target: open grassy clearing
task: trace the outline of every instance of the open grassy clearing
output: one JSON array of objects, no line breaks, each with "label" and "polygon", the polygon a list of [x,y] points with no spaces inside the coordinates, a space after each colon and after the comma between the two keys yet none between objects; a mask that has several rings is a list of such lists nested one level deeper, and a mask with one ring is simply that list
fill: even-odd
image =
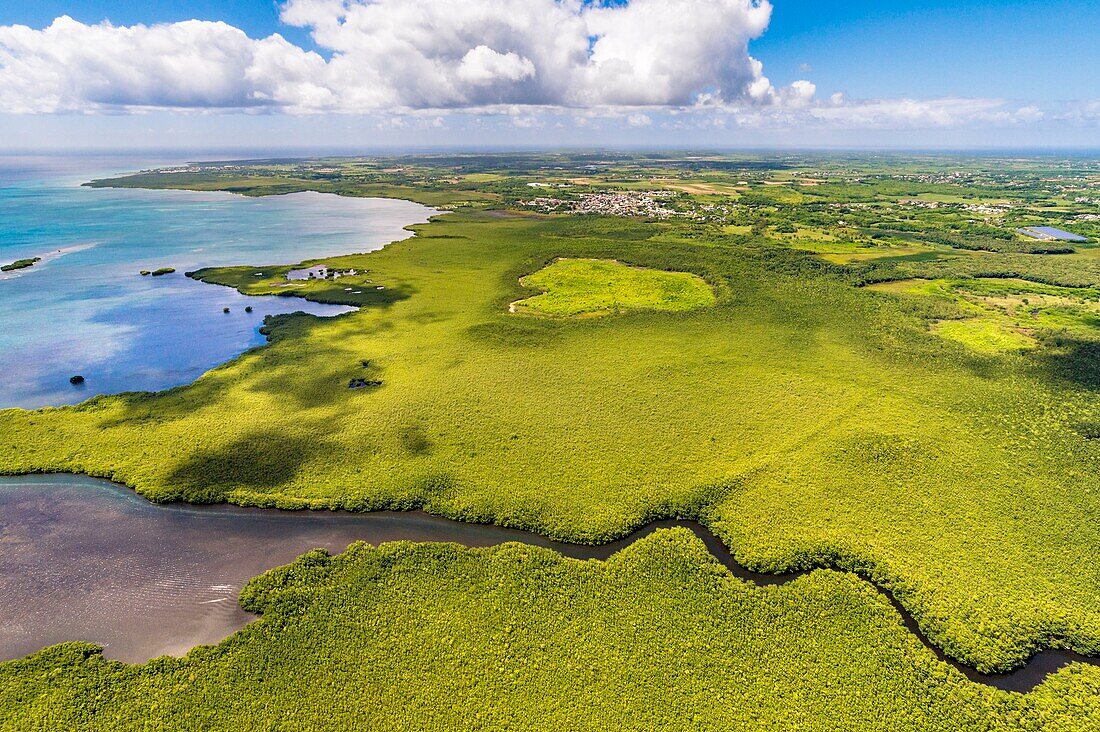
[{"label": "open grassy clearing", "polygon": [[1038,346],[1037,341],[1027,335],[1004,324],[977,317],[968,319],[939,321],[931,326],[931,332],[960,343],[976,351],[988,354],[996,354],[1029,350]]},{"label": "open grassy clearing", "polygon": [[663,271],[634,267],[615,261],[587,259],[558,259],[550,265],[519,280],[524,287],[541,290],[542,294],[516,301],[509,306],[510,312],[555,317],[591,316],[649,310],[654,311],[682,312],[715,305],[716,299],[710,287],[701,277],[688,273]]},{"label": "open grassy clearing", "polygon": [[793,249],[814,253],[830,263],[843,265],[885,258],[910,256],[937,252],[934,248],[923,246],[909,246],[884,243],[845,241],[832,241],[817,239],[804,239],[795,235],[780,239]]},{"label": "open grassy clearing", "polygon": [[1025,696],[977,686],[938,660],[903,628],[895,611],[876,592],[850,575],[821,570],[782,587],[757,588],[732,577],[688,531],[665,530],[641,540],[604,562],[567,560],[552,551],[514,544],[476,551],[446,544],[354,545],[335,558],[316,551],[252,581],[241,594],[242,604],[262,618],[219,645],[133,667],[104,659],[85,643],[65,644],[0,667],[0,728],[13,730],[306,729],[713,729],[1077,731],[1100,725],[1100,669],[1065,669]]},{"label": "open grassy clearing", "polygon": [[737,198],[746,187],[727,183],[721,183],[699,182],[687,183],[675,181],[660,181],[663,187],[695,195],[706,196],[725,196]]},{"label": "open grassy clearing", "polygon": [[791,241],[804,242],[808,241],[825,243],[830,242],[837,242],[842,239],[838,234],[822,229],[795,225],[794,232],[783,234],[777,237],[780,241]]},{"label": "open grassy clearing", "polygon": [[772,182],[764,181],[764,187],[756,190],[756,193],[762,197],[776,204],[801,204],[807,200],[801,188],[796,189],[790,184],[786,182]]},{"label": "open grassy clearing", "polygon": [[503,175],[495,173],[470,173],[463,176],[463,180],[470,182],[477,183],[497,182],[506,178]]},{"label": "open grassy clearing", "polygon": [[933,323],[932,331],[982,352],[995,353],[1029,350],[1041,346],[1040,337],[1057,345],[1062,340],[1100,341],[1100,289],[1084,287],[1061,287],[1012,278],[974,278],[970,279],[906,280],[870,285],[872,290],[939,298],[958,306],[959,317]]}]

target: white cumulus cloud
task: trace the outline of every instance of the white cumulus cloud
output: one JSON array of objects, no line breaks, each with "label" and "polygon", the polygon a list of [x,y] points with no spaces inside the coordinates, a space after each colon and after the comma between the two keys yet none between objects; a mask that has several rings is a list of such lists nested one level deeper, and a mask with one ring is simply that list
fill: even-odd
[{"label": "white cumulus cloud", "polygon": [[531,61],[512,52],[502,54],[484,45],[479,45],[465,54],[457,70],[458,78],[471,85],[482,86],[498,82],[516,82],[535,76],[535,67]]},{"label": "white cumulus cloud", "polygon": [[286,0],[279,6],[282,23],[307,30],[321,53],[304,50],[276,34],[257,40],[229,24],[197,20],[153,25],[87,24],[62,16],[46,27],[0,26],[0,112],[9,114],[165,110],[241,110],[378,115],[390,118],[385,124],[433,125],[443,119],[499,115],[506,126],[529,128],[557,124],[617,126],[632,130],[678,128],[934,129],[1039,125],[1049,120],[1086,127],[1100,121],[1100,102],[1077,103],[1058,110],[995,99],[967,98],[852,100],[840,94],[819,98],[817,86],[803,79],[781,88],[773,85],[748,46],[768,28],[773,7],[765,0],[348,0]]},{"label": "white cumulus cloud", "polygon": [[277,35],[255,42],[241,31],[224,23],[196,21],[150,26],[115,27],[109,24],[87,25],[63,16],[41,31],[22,26],[0,26],[0,108],[15,113],[73,111],[136,107],[163,108],[235,108],[262,105],[294,105],[309,97],[324,96],[313,79],[325,62],[320,56],[300,50]]},{"label": "white cumulus cloud", "polygon": [[700,101],[771,103],[802,99],[804,86],[775,91],[747,45],[766,30],[772,10],[767,0],[634,0],[617,4],[562,0],[289,0],[280,7],[283,23],[306,28],[328,58],[296,47],[278,35],[256,40],[226,23],[197,21],[123,27],[107,23],[88,25],[63,16],[44,29],[0,25],[0,103],[7,112],[87,111],[142,108],[194,109],[257,108],[309,111],[373,112],[482,108],[506,105],[594,108],[692,105]]},{"label": "white cumulus cloud", "polygon": [[1008,108],[1003,100],[975,98],[942,98],[926,100],[906,99],[864,100],[851,101],[840,95],[834,95],[828,105],[815,106],[806,111],[806,115],[816,120],[839,126],[867,128],[950,128],[976,123],[1009,123],[1016,120],[1016,113]]}]

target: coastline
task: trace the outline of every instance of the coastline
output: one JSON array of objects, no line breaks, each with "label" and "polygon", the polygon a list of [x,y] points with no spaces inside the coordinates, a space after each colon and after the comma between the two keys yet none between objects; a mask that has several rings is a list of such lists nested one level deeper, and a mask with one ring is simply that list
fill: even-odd
[{"label": "coastline", "polygon": [[[327,498],[305,498],[283,493],[263,493],[258,485],[254,488],[242,487],[219,495],[217,499],[211,493],[211,499],[237,503],[246,503],[254,500],[256,505],[270,506],[279,509],[320,509],[320,507],[369,511],[385,511],[387,506],[397,505],[393,499],[383,499],[376,502],[360,499],[354,502],[334,496]],[[457,505],[443,501],[446,485],[441,483],[439,488],[431,487],[432,491],[440,492],[439,500],[426,492],[415,496],[408,496],[405,503],[397,507],[425,507],[432,511],[439,509],[450,512],[459,520],[467,522],[491,522],[499,520],[503,524],[530,524],[537,530],[551,535],[555,528],[549,520],[553,516],[543,516],[538,512],[505,512],[506,506],[499,506],[500,512],[485,511],[485,506],[475,506],[470,510],[463,510]],[[802,566],[803,562],[810,561],[811,565],[831,568],[838,567],[857,576],[876,577],[876,587],[878,582],[895,583],[909,594],[912,588],[905,588],[904,577],[889,575],[889,568],[877,567],[870,556],[866,558],[846,556],[830,546],[826,546],[812,557],[808,554],[795,556],[792,566]],[[675,516],[694,518],[703,515],[698,509],[680,504],[667,504],[659,509],[649,512],[641,519],[641,526],[649,526],[648,521],[672,521]],[[558,526],[558,532],[569,532],[571,538],[584,537],[585,528],[582,522],[572,526]],[[1032,657],[1028,665],[1036,664],[1042,666],[1063,652],[1055,651]],[[1071,641],[1051,631],[1037,640],[1038,644],[1051,641],[1052,634],[1056,644]],[[216,276],[226,275],[233,267],[217,267]],[[237,288],[241,292],[246,292],[229,281],[216,283]],[[463,217],[462,221],[467,223],[484,217]],[[333,490],[349,488],[340,483],[334,483]],[[592,537],[597,542],[605,542],[606,536],[597,537]],[[769,566],[779,567],[779,562],[773,560]],[[173,500],[173,496],[161,495],[162,499]],[[825,563],[819,565],[814,563],[814,557]],[[920,602],[914,602],[918,611],[922,610]],[[462,239],[462,237],[450,237],[445,235],[440,238]],[[1091,663],[1091,659],[1084,659],[1081,663]],[[639,524],[627,522],[633,527]],[[1076,643],[1082,643],[1079,635]],[[505,306],[511,301],[502,301]],[[1084,643],[1092,642],[1087,637]],[[1071,660],[1077,659],[1070,655]]]},{"label": "coastline", "polygon": [[[9,297],[7,351],[0,363],[15,375],[2,394],[3,408],[29,409],[78,403],[96,395],[171,389],[181,386],[267,342],[257,331],[265,316],[301,310],[324,317],[342,314],[361,304],[304,297],[299,309],[286,300],[247,304],[244,292],[214,294],[211,289],[191,291],[175,276],[139,283],[128,278],[132,274],[206,262],[220,269],[227,258],[238,263],[250,261],[241,239],[227,236],[228,248],[218,239],[206,244],[201,226],[185,242],[173,243],[162,252],[150,227],[135,233],[125,227],[144,221],[163,222],[170,238],[172,227],[202,216],[208,207],[200,201],[178,203],[184,191],[162,191],[163,198],[178,201],[166,207],[142,194],[131,214],[126,206],[128,191],[110,197],[73,195],[81,186],[61,187],[34,182],[26,195],[11,198],[9,206],[48,204],[56,198],[62,208],[82,207],[77,222],[57,235],[49,229],[60,245],[74,231],[100,237],[39,253],[34,267],[0,274]],[[288,215],[293,225],[283,242],[247,232],[247,222],[231,227],[263,245],[269,241],[278,245],[253,248],[257,260],[297,262],[284,254],[304,249],[313,229],[323,256],[346,256],[352,253],[374,251],[414,235],[410,229],[438,212],[402,201],[402,207],[372,200],[345,205],[346,198],[303,192],[308,197],[276,206],[246,207],[243,221],[268,220],[273,228]],[[199,192],[200,199],[212,201],[221,219],[235,216],[238,204],[225,203],[242,198],[229,192]],[[246,331],[240,318],[204,320],[202,312],[220,313],[227,306],[235,313],[255,307],[254,326]],[[173,362],[170,354],[182,347],[182,341],[201,343],[201,349]],[[42,216],[31,214],[12,223],[30,233]],[[88,379],[80,389],[69,388],[68,378],[79,373]],[[82,252],[79,258],[53,271],[55,261]],[[62,341],[76,344],[59,355],[54,352]],[[30,327],[42,319],[56,324],[46,329]],[[49,269],[49,281],[33,275],[39,269]],[[154,248],[134,246],[153,238]],[[177,346],[170,341],[172,331],[180,332]],[[182,320],[172,316],[176,308],[187,314]],[[86,251],[107,244],[102,254]],[[61,295],[50,298],[46,292],[60,289]],[[138,350],[141,341],[158,341]],[[80,322],[88,322],[86,339]]]}]

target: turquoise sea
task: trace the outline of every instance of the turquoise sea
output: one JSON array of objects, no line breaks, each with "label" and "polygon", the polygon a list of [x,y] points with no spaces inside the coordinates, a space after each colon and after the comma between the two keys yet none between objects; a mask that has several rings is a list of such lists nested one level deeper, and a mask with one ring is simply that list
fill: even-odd
[{"label": "turquoise sea", "polygon": [[[245,297],[227,288],[198,283],[183,276],[183,272],[214,265],[295,263],[308,258],[374,250],[409,235],[404,226],[425,221],[434,211],[410,202],[381,199],[354,199],[311,193],[256,199],[222,193],[93,189],[79,185],[90,179],[184,161],[168,157],[54,156],[0,156],[0,265],[31,257],[43,257],[33,268],[0,274],[0,407],[35,407],[79,402],[98,394],[162,389],[190,382],[205,371],[264,341],[258,329],[266,315],[301,310],[321,316],[338,315],[348,308],[312,304],[293,297]],[[177,273],[156,278],[139,276],[139,270],[173,266]],[[84,385],[71,386],[69,376],[84,375]]]}]

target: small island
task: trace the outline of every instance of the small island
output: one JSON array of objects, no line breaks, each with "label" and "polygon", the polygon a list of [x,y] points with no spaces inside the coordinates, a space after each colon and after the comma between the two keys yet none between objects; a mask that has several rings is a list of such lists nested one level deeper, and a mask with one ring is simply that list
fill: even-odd
[{"label": "small island", "polygon": [[155,277],[170,274],[176,272],[175,268],[169,267],[165,267],[154,270],[140,270],[140,276],[153,276]]},{"label": "small island", "polygon": [[41,261],[41,257],[20,259],[6,265],[0,266],[0,271],[6,272],[28,268],[32,267],[37,263]]}]

